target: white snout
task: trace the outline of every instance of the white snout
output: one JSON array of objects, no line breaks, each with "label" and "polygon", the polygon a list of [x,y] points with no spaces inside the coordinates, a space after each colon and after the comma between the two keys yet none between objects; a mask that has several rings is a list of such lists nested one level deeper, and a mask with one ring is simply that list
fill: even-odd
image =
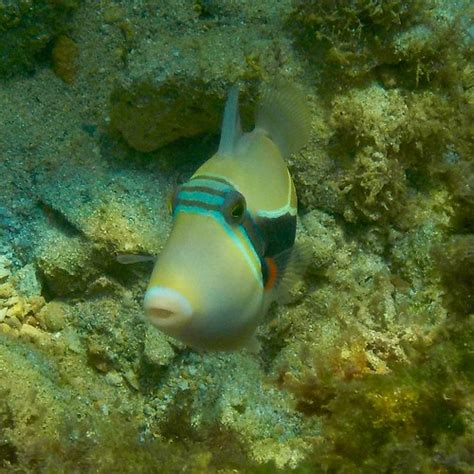
[{"label": "white snout", "polygon": [[144,306],[147,317],[152,324],[161,329],[180,327],[191,318],[193,311],[192,307],[188,300],[179,292],[170,288],[158,286],[147,289],[144,300]]}]

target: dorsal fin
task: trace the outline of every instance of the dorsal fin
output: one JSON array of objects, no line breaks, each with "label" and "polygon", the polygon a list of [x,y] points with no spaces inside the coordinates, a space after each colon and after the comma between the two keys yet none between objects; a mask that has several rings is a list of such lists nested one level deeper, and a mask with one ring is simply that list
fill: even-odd
[{"label": "dorsal fin", "polygon": [[238,85],[233,85],[229,91],[228,97],[226,102],[222,124],[221,137],[218,152],[220,154],[228,155],[233,154],[236,144],[242,133],[240,122],[238,98],[239,94],[239,89]]},{"label": "dorsal fin", "polygon": [[264,129],[279,148],[283,156],[287,157],[291,154],[297,152],[300,148],[306,144],[309,138],[311,127],[311,119],[310,110],[305,95],[292,84],[282,79],[278,79],[264,88],[264,93],[257,112],[256,123],[256,128]]}]

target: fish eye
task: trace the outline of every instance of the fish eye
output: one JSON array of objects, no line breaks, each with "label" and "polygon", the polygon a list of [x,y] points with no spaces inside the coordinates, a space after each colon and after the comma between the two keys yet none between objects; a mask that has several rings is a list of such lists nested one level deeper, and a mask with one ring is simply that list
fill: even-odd
[{"label": "fish eye", "polygon": [[223,214],[226,220],[230,224],[240,224],[243,220],[246,209],[246,202],[244,196],[240,193],[236,191],[230,191],[226,196],[224,201],[223,210]]},{"label": "fish eye", "polygon": [[233,219],[240,220],[244,213],[244,207],[243,203],[240,202],[234,206],[231,211],[231,215]]}]

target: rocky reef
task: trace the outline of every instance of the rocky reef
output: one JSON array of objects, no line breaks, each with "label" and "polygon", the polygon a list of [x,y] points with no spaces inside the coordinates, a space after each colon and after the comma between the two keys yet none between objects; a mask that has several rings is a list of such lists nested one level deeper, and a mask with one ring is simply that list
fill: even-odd
[{"label": "rocky reef", "polygon": [[[473,11],[471,2],[462,0],[245,1],[181,0],[32,1],[16,0],[0,4],[0,327],[0,472],[160,472],[219,473],[416,472],[469,473],[474,469],[474,160],[474,120]],[[225,93],[235,81],[241,82],[244,129],[251,126],[259,86],[277,75],[299,84],[313,110],[311,142],[289,161],[300,203],[298,238],[312,246],[312,262],[287,305],[273,305],[259,331],[260,353],[197,353],[164,336],[142,319],[142,300],[151,264],[120,265],[118,254],[159,255],[171,225],[166,202],[176,183],[188,176],[216,150]]]}]

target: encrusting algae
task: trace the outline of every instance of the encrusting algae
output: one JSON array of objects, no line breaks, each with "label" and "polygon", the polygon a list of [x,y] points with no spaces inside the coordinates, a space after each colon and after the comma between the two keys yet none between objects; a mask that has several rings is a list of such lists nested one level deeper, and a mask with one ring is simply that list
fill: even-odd
[{"label": "encrusting algae", "polygon": [[[474,467],[474,394],[473,157],[472,7],[469,2],[374,0],[269,2],[107,1],[17,1],[0,7],[1,88],[0,211],[0,472],[273,472],[410,472],[471,473]],[[298,238],[312,253],[305,276],[280,305],[272,305],[256,331],[259,351],[197,352],[146,322],[142,305],[152,267],[149,260],[122,266],[116,255],[160,256],[173,222],[166,204],[176,185],[185,184],[219,147],[217,135],[227,92],[239,82],[243,130],[250,130],[260,87],[272,83],[279,76],[303,92],[312,115],[310,140],[300,151],[285,157],[298,197]]]}]

